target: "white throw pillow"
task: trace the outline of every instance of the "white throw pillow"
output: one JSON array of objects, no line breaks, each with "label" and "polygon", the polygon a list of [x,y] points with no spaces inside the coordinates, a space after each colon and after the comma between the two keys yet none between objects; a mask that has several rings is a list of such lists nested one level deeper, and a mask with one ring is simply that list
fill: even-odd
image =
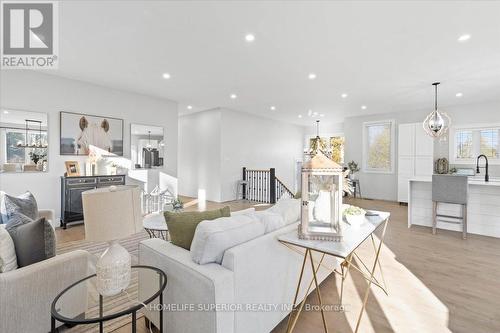
[{"label": "white throw pillow", "polygon": [[10,235],[6,229],[3,223],[0,227],[0,273],[2,273],[14,270],[18,268],[16,254],[14,244],[12,239]]},{"label": "white throw pillow", "polygon": [[267,211],[257,211],[259,212],[255,212],[255,216],[260,220],[260,222],[264,224],[265,228],[265,232],[266,234],[281,228],[286,225],[285,221],[281,215],[280,214]]},{"label": "white throw pillow", "polygon": [[251,214],[255,212],[255,208],[254,207],[250,207],[252,208],[249,208],[233,212],[230,213],[231,216],[244,215]]},{"label": "white throw pillow", "polygon": [[300,218],[301,209],[300,205],[301,199],[281,199],[272,207],[266,210],[266,211],[278,214],[282,216],[284,220],[287,225],[298,221]]},{"label": "white throw pillow", "polygon": [[194,237],[190,249],[191,258],[196,263],[200,264],[217,263],[221,263],[223,258],[224,252],[228,249],[263,235],[265,231],[265,227],[256,217],[242,214],[230,217],[224,217],[209,221],[202,221],[197,225]]}]

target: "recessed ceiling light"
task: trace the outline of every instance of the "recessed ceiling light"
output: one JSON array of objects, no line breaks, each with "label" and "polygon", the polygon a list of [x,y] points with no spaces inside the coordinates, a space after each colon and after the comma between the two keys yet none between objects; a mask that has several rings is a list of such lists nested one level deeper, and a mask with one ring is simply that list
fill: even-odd
[{"label": "recessed ceiling light", "polygon": [[312,80],[316,79],[317,75],[314,73],[309,73],[308,75],[308,79]]},{"label": "recessed ceiling light", "polygon": [[318,115],[318,112],[312,112],[314,113],[311,115],[316,116]]},{"label": "recessed ceiling light", "polygon": [[302,115],[300,114],[299,113],[298,118],[302,118]]},{"label": "recessed ceiling light", "polygon": [[325,115],[324,114],[320,114],[320,117],[324,117]]},{"label": "recessed ceiling light", "polygon": [[271,110],[273,111],[277,109],[276,108],[275,106],[271,106],[270,109]]},{"label": "recessed ceiling light", "polygon": [[255,36],[252,34],[247,34],[246,36],[245,34],[245,39],[247,42],[251,42],[255,41]]},{"label": "recessed ceiling light", "polygon": [[8,114],[9,112],[6,110],[3,111],[4,114]]},{"label": "recessed ceiling light", "polygon": [[163,73],[162,76],[164,79],[170,79],[171,77],[172,76],[168,73]]},{"label": "recessed ceiling light", "polygon": [[312,116],[313,113],[311,109],[309,109],[307,114],[309,115],[307,116]]},{"label": "recessed ceiling light", "polygon": [[366,105],[362,105],[361,108],[361,109],[366,110],[367,108],[367,106]]},{"label": "recessed ceiling light", "polygon": [[459,92],[460,93],[456,93],[456,97],[462,97],[463,95],[463,93]]},{"label": "recessed ceiling light", "polygon": [[236,99],[237,97],[237,95],[235,94],[231,94],[230,97],[232,99]]},{"label": "recessed ceiling light", "polygon": [[193,108],[190,104],[189,106],[188,104],[187,109],[191,110]]},{"label": "recessed ceiling light", "polygon": [[342,93],[341,96],[343,98],[347,98],[348,96],[348,94],[346,93]]},{"label": "recessed ceiling light", "polygon": [[469,34],[465,34],[460,36],[459,36],[458,40],[459,42],[463,42],[468,41],[471,37],[471,35]]}]

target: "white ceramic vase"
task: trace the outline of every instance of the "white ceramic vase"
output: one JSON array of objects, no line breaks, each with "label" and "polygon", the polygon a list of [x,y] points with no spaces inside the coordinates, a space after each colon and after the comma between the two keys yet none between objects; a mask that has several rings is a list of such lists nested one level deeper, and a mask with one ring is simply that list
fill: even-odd
[{"label": "white ceramic vase", "polygon": [[118,241],[112,241],[98,260],[96,265],[97,287],[98,292],[103,296],[113,296],[118,294],[124,290],[129,286],[131,273],[131,257],[128,251],[120,245]]}]

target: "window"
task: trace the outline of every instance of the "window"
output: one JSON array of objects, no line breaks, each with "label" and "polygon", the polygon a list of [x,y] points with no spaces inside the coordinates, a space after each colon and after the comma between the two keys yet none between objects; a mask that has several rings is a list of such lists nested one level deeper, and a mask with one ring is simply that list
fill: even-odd
[{"label": "window", "polygon": [[344,162],[344,150],[345,138],[342,136],[334,136],[330,138],[330,145],[332,153],[332,160],[336,162],[336,163],[343,164]]},{"label": "window", "polygon": [[454,140],[450,145],[450,157],[451,163],[460,164],[475,164],[476,157],[481,154],[486,155],[492,164],[500,164],[500,154],[499,150],[500,140],[500,125],[493,126],[489,125],[482,126],[482,125],[463,127],[457,127],[452,130],[453,136],[450,137]]},{"label": "window", "polygon": [[363,169],[365,172],[386,173],[393,173],[394,169],[394,121],[381,121],[379,122],[369,122],[363,124]]},{"label": "window", "polygon": [[[46,153],[45,149],[41,150],[40,149],[26,148],[18,148],[17,145],[20,142],[25,143],[25,130],[7,129],[5,135],[6,135],[5,146],[5,153],[6,151],[5,159],[6,163],[17,163],[21,164],[30,163],[31,161],[30,153],[33,152],[39,154],[44,152]],[[36,142],[41,139],[46,142],[47,138],[46,133],[42,133],[40,138],[40,134],[36,133],[28,133],[28,143]]]},{"label": "window", "polygon": [[456,152],[455,157],[458,158],[472,158],[473,144],[472,146],[473,141],[472,136],[473,138],[473,134],[472,131],[464,130],[466,131],[457,131],[456,134]]},{"label": "window", "polygon": [[487,130],[480,130],[480,152],[485,155],[489,158],[498,158],[498,136],[499,130],[494,130],[491,129]]}]

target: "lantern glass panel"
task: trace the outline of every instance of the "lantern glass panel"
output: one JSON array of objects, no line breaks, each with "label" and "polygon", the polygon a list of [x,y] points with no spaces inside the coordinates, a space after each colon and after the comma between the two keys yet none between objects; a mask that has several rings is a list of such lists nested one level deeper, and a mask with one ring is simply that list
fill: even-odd
[{"label": "lantern glass panel", "polygon": [[338,232],[338,225],[339,221],[338,210],[340,182],[339,176],[335,175],[329,175],[318,173],[313,173],[309,175],[308,186],[308,221],[309,219],[308,231],[314,233],[333,233]]}]

